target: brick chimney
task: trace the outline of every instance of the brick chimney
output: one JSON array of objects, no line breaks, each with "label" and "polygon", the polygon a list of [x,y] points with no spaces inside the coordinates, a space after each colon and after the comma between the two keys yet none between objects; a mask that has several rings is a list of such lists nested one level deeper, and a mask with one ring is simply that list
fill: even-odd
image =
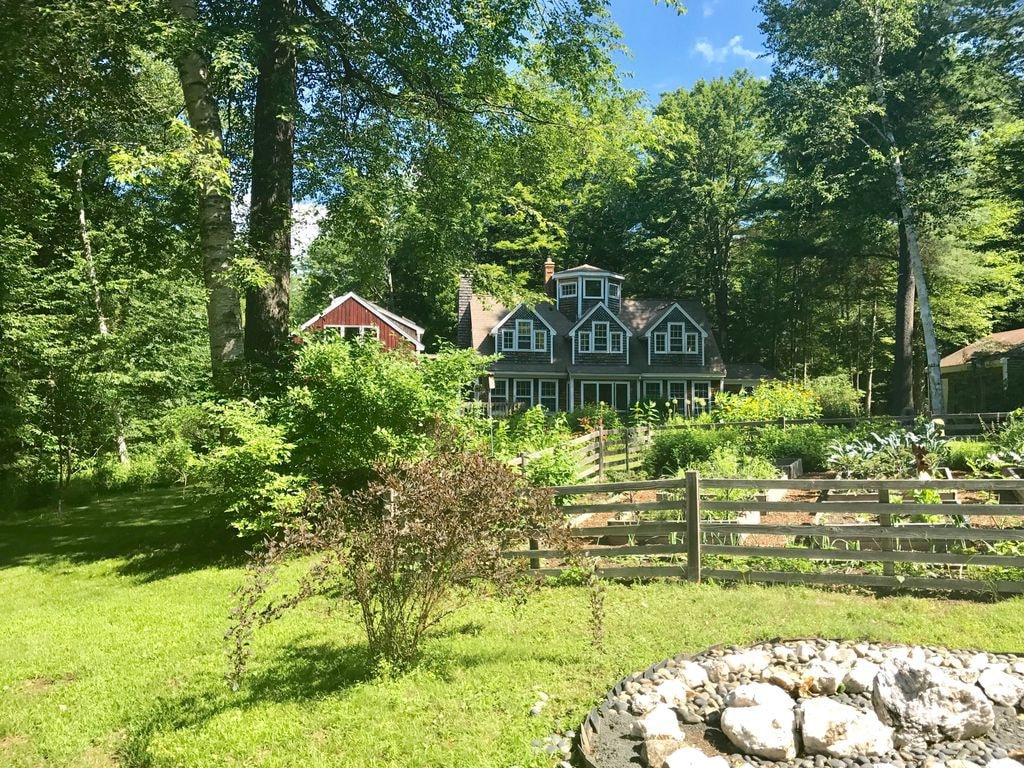
[{"label": "brick chimney", "polygon": [[555,263],[549,256],[544,263],[544,279],[543,284],[545,292],[549,295],[553,295],[554,286],[552,283],[552,278],[555,272]]},{"label": "brick chimney", "polygon": [[472,325],[470,309],[470,305],[473,293],[472,278],[466,275],[460,275],[457,305],[457,345],[461,348],[472,348]]}]

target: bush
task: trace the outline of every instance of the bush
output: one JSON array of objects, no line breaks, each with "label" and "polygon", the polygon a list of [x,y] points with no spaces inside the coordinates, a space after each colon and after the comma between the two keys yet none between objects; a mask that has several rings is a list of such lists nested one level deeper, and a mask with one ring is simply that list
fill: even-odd
[{"label": "bush", "polygon": [[791,426],[785,428],[767,427],[758,431],[752,440],[752,447],[755,453],[774,462],[786,460],[801,459],[805,471],[813,472],[825,469],[831,443],[842,437],[843,431],[839,428],[812,424]]},{"label": "bush", "polygon": [[923,471],[933,473],[943,462],[946,456],[948,442],[944,436],[940,425],[933,421],[921,425],[916,432],[897,430],[884,435],[874,433],[870,439],[849,439],[832,444],[829,449],[828,466],[853,478],[915,478]]},{"label": "bush", "polygon": [[854,387],[847,376],[840,374],[817,377],[810,381],[809,387],[817,399],[821,407],[822,417],[827,418],[852,418],[862,415],[862,391]]},{"label": "bush", "polygon": [[570,428],[575,432],[588,432],[597,429],[600,424],[605,429],[616,429],[622,427],[622,420],[619,414],[610,406],[604,403],[591,403],[573,411],[569,414],[568,421]]},{"label": "bush", "polygon": [[94,467],[92,476],[97,488],[107,491],[120,491],[137,490],[157,484],[162,478],[159,468],[159,460],[156,455],[133,451],[129,463],[123,465],[116,455],[106,455],[97,461]]},{"label": "bush", "polygon": [[[762,457],[745,455],[740,449],[733,446],[723,446],[715,449],[707,460],[699,463],[696,468],[702,476],[716,478],[749,479],[776,479],[780,473],[773,463]],[[708,497],[729,500],[742,500],[754,498],[757,493],[755,489],[709,489]],[[736,514],[732,512],[711,512],[711,516],[720,519],[732,519]]]},{"label": "bush", "polygon": [[538,487],[568,485],[575,483],[579,466],[579,460],[576,452],[568,448],[560,447],[554,449],[552,453],[541,456],[527,463],[526,476],[531,485]]},{"label": "bush", "polygon": [[514,458],[521,452],[531,453],[539,450],[563,445],[571,437],[565,413],[551,414],[539,405],[528,409],[516,412],[507,418],[496,420],[493,425],[491,436],[492,451],[495,456],[506,459]]},{"label": "bush", "polygon": [[773,380],[758,385],[751,393],[720,393],[716,396],[713,416],[719,421],[731,422],[744,421],[773,421],[781,418],[794,419],[813,419],[821,416],[821,406],[815,394],[810,389],[799,384]]},{"label": "bush", "polygon": [[374,341],[355,343],[327,338],[304,343],[296,357],[295,385],[287,393],[288,438],[295,444],[294,456],[297,469],[320,485],[350,489],[359,488],[373,477],[372,467],[424,454],[431,447],[433,435],[440,425],[460,424],[468,431],[476,428],[476,420],[463,416],[464,392],[485,372],[490,360],[471,350],[445,350],[433,357],[417,359],[405,353],[388,351]]},{"label": "bush", "polygon": [[197,457],[197,482],[211,501],[230,518],[231,524],[241,532],[267,532],[294,523],[301,509],[304,496],[305,479],[289,473],[292,445],[285,441],[284,427],[271,423],[264,406],[241,399],[222,406],[207,405],[211,421],[221,436],[221,442],[204,455]]},{"label": "bush", "polygon": [[973,472],[986,471],[992,469],[991,455],[996,452],[996,446],[989,442],[954,439],[949,441],[947,448],[946,465],[953,470]]},{"label": "bush", "polygon": [[996,434],[993,441],[996,445],[998,453],[1003,460],[1009,463],[1020,463],[1020,457],[1024,455],[1024,409],[1018,409],[1010,415],[1005,423]]},{"label": "bush", "polygon": [[716,449],[725,446],[741,446],[743,439],[742,434],[735,428],[683,428],[667,430],[656,433],[651,445],[644,458],[643,468],[648,477],[660,477],[673,476],[679,471],[693,467],[699,462],[708,460]]},{"label": "bush", "polygon": [[[554,526],[560,517],[546,493],[527,488],[517,472],[479,452],[462,450],[452,441],[442,441],[441,447],[425,459],[378,467],[379,480],[348,496],[333,491],[320,501],[307,527],[289,530],[255,559],[228,634],[235,684],[243,671],[254,631],[301,601],[317,595],[353,600],[358,604],[371,655],[383,669],[408,667],[416,658],[424,634],[463,603],[472,590],[496,586],[507,590],[517,584],[527,561],[503,558],[503,551],[519,547],[531,532]],[[292,553],[320,553],[298,590],[285,599],[276,602],[266,595],[277,567]]]}]

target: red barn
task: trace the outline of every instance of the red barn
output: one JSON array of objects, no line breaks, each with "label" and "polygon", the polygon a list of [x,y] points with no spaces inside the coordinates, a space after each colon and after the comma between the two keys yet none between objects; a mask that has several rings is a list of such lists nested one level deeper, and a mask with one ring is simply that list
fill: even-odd
[{"label": "red barn", "polygon": [[397,315],[354,293],[350,292],[333,300],[329,306],[301,326],[303,332],[314,330],[334,331],[346,338],[360,337],[370,333],[375,336],[389,349],[408,349],[421,353],[425,347],[421,341],[425,330],[406,318]]}]

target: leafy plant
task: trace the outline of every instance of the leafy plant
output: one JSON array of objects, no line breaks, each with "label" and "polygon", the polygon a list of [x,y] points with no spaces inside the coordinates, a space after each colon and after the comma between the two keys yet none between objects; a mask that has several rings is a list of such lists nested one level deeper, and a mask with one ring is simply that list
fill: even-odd
[{"label": "leafy plant", "polygon": [[571,412],[568,417],[568,423],[574,432],[587,432],[597,429],[600,425],[605,429],[616,429],[622,426],[622,420],[619,414],[610,406],[605,403],[591,403]]},{"label": "leafy plant", "polygon": [[837,441],[842,433],[842,428],[812,424],[786,426],[785,428],[765,427],[753,434],[751,441],[752,449],[759,455],[776,462],[787,460],[801,459],[805,471],[819,471],[825,468],[831,444]]},{"label": "leafy plant", "polygon": [[853,439],[845,442],[837,441],[830,446],[826,463],[829,467],[853,477],[866,478],[884,477],[903,478],[917,477],[923,471],[934,472],[946,455],[947,440],[944,436],[941,423],[932,420],[920,426],[917,432],[898,430],[882,435],[873,432],[870,439]]},{"label": "leafy plant", "polygon": [[863,410],[862,404],[863,392],[852,385],[848,376],[841,374],[816,377],[809,382],[809,387],[820,404],[822,416],[826,418],[849,418],[861,416]]},{"label": "leafy plant", "polygon": [[770,380],[759,385],[750,393],[719,393],[716,397],[716,407],[712,415],[718,420],[727,422],[744,421],[773,421],[781,418],[794,419],[811,419],[820,417],[822,412],[821,404],[813,391],[803,385],[775,380]]},{"label": "leafy plant", "polygon": [[691,468],[699,462],[708,460],[716,448],[727,446],[739,446],[743,441],[743,435],[738,429],[726,427],[719,428],[684,427],[661,431],[655,435],[643,461],[643,467],[647,477],[659,477],[674,476],[678,471]]}]

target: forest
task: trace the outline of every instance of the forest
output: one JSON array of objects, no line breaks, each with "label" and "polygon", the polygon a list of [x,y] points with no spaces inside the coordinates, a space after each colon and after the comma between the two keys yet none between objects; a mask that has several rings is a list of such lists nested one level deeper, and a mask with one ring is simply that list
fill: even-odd
[{"label": "forest", "polygon": [[[472,381],[479,364],[451,351],[459,275],[468,274],[497,298],[536,299],[543,263],[595,263],[624,274],[632,296],[692,295],[707,306],[726,359],[759,362],[792,380],[839,374],[861,391],[867,413],[942,412],[938,358],[988,333],[1024,326],[1024,12],[1014,0],[757,0],[772,74],[765,80],[745,70],[652,97],[626,87],[618,59],[624,41],[604,0],[350,0],[53,0],[44,3],[1,0],[0,16],[0,488],[66,486],[76,474],[114,472],[162,451],[160,463],[185,472],[169,436],[195,442],[203,429],[239,427],[274,457],[285,441],[274,424],[303,417],[296,376],[317,377],[333,364],[310,353],[297,361],[292,332],[336,295],[352,290],[426,326],[428,350],[442,353],[431,369],[401,373],[404,394],[380,413],[395,421],[437,405],[430,392],[456,396],[438,381]],[[300,243],[312,216],[319,227],[312,243]],[[664,14],[687,12],[677,0],[664,0]]]}]

